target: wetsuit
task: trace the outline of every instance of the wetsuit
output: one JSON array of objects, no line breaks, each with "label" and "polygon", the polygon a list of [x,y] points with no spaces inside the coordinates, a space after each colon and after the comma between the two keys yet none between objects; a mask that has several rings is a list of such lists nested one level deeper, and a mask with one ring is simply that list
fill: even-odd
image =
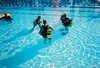
[{"label": "wetsuit", "polygon": [[37,18],[33,23],[35,27],[38,23],[39,27],[41,27],[40,22],[41,24],[41,20]]},{"label": "wetsuit", "polygon": [[69,26],[70,24],[70,19],[68,18],[61,18],[61,20],[64,26]]},{"label": "wetsuit", "polygon": [[41,28],[43,28],[42,33],[43,38],[47,38],[47,33],[48,25],[45,26],[43,24]]}]

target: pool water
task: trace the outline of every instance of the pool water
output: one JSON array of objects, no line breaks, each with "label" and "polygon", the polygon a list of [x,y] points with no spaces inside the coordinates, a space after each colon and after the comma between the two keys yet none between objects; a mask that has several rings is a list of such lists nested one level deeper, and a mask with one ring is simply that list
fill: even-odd
[{"label": "pool water", "polygon": [[[100,68],[100,9],[98,8],[72,8],[68,7],[54,8],[47,8],[49,7],[42,8],[22,7],[18,7],[12,8],[14,7],[8,8],[5,7],[0,9],[0,12],[7,12],[11,14],[12,14],[13,19],[12,23],[8,23],[4,20],[0,20],[0,68]],[[34,31],[30,33],[30,31],[33,25],[33,22],[37,17],[39,14],[42,18],[42,20],[47,20],[47,21],[54,29],[54,31],[52,33],[52,43],[50,44],[49,45],[48,40],[46,44],[43,43],[43,39],[42,36],[39,35],[39,29],[40,29],[37,25],[34,30]],[[72,27],[69,27],[69,32],[66,34],[61,34],[65,31],[63,31],[64,28],[62,24],[61,25],[60,16],[64,13],[66,13],[69,18],[73,19],[73,23]]]}]

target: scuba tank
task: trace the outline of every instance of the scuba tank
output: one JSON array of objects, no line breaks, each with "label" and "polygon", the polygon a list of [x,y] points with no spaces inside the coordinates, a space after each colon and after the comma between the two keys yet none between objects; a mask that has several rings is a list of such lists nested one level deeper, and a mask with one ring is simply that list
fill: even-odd
[{"label": "scuba tank", "polygon": [[73,21],[74,20],[70,19],[70,25],[69,26],[71,27],[73,23]]},{"label": "scuba tank", "polygon": [[48,27],[47,32],[47,38],[51,38],[51,37],[52,29],[51,31],[50,27]]}]

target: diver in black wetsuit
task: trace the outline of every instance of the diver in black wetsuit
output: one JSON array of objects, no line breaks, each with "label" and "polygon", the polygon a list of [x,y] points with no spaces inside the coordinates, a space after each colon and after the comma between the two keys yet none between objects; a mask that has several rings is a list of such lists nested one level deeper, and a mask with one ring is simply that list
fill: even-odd
[{"label": "diver in black wetsuit", "polygon": [[41,29],[41,22],[42,24],[41,16],[37,16],[39,17],[35,19],[37,20],[33,21],[33,26],[32,30],[34,30],[35,26],[38,25]]},{"label": "diver in black wetsuit", "polygon": [[13,19],[10,14],[3,12],[1,13],[0,14],[2,14],[1,18],[0,19],[4,19],[8,22],[13,23],[11,22]]},{"label": "diver in black wetsuit", "polygon": [[42,25],[39,33],[41,34],[39,35],[42,35],[44,39],[44,41],[42,42],[46,43],[46,39],[50,40],[49,41],[50,44],[51,42],[51,36],[52,38],[51,33],[52,35],[51,30],[52,30],[54,29],[50,26],[48,24],[46,20],[43,20],[43,25]]},{"label": "diver in black wetsuit", "polygon": [[65,13],[62,15],[61,16],[60,21],[61,19],[62,23],[67,31],[68,31],[68,26],[72,27],[71,26],[72,24],[72,20],[67,17]]}]

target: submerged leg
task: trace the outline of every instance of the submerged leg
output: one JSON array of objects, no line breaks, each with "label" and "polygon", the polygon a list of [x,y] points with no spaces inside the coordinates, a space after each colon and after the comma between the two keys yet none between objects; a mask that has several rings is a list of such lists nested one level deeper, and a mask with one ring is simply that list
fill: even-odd
[{"label": "submerged leg", "polygon": [[32,30],[34,30],[34,29],[37,24],[34,24]]},{"label": "submerged leg", "polygon": [[51,38],[48,38],[49,42],[50,45],[51,43]]},{"label": "submerged leg", "polygon": [[65,26],[65,30],[68,31],[69,31],[68,26]]},{"label": "submerged leg", "polygon": [[43,43],[46,44],[46,40],[47,40],[45,37]]}]

